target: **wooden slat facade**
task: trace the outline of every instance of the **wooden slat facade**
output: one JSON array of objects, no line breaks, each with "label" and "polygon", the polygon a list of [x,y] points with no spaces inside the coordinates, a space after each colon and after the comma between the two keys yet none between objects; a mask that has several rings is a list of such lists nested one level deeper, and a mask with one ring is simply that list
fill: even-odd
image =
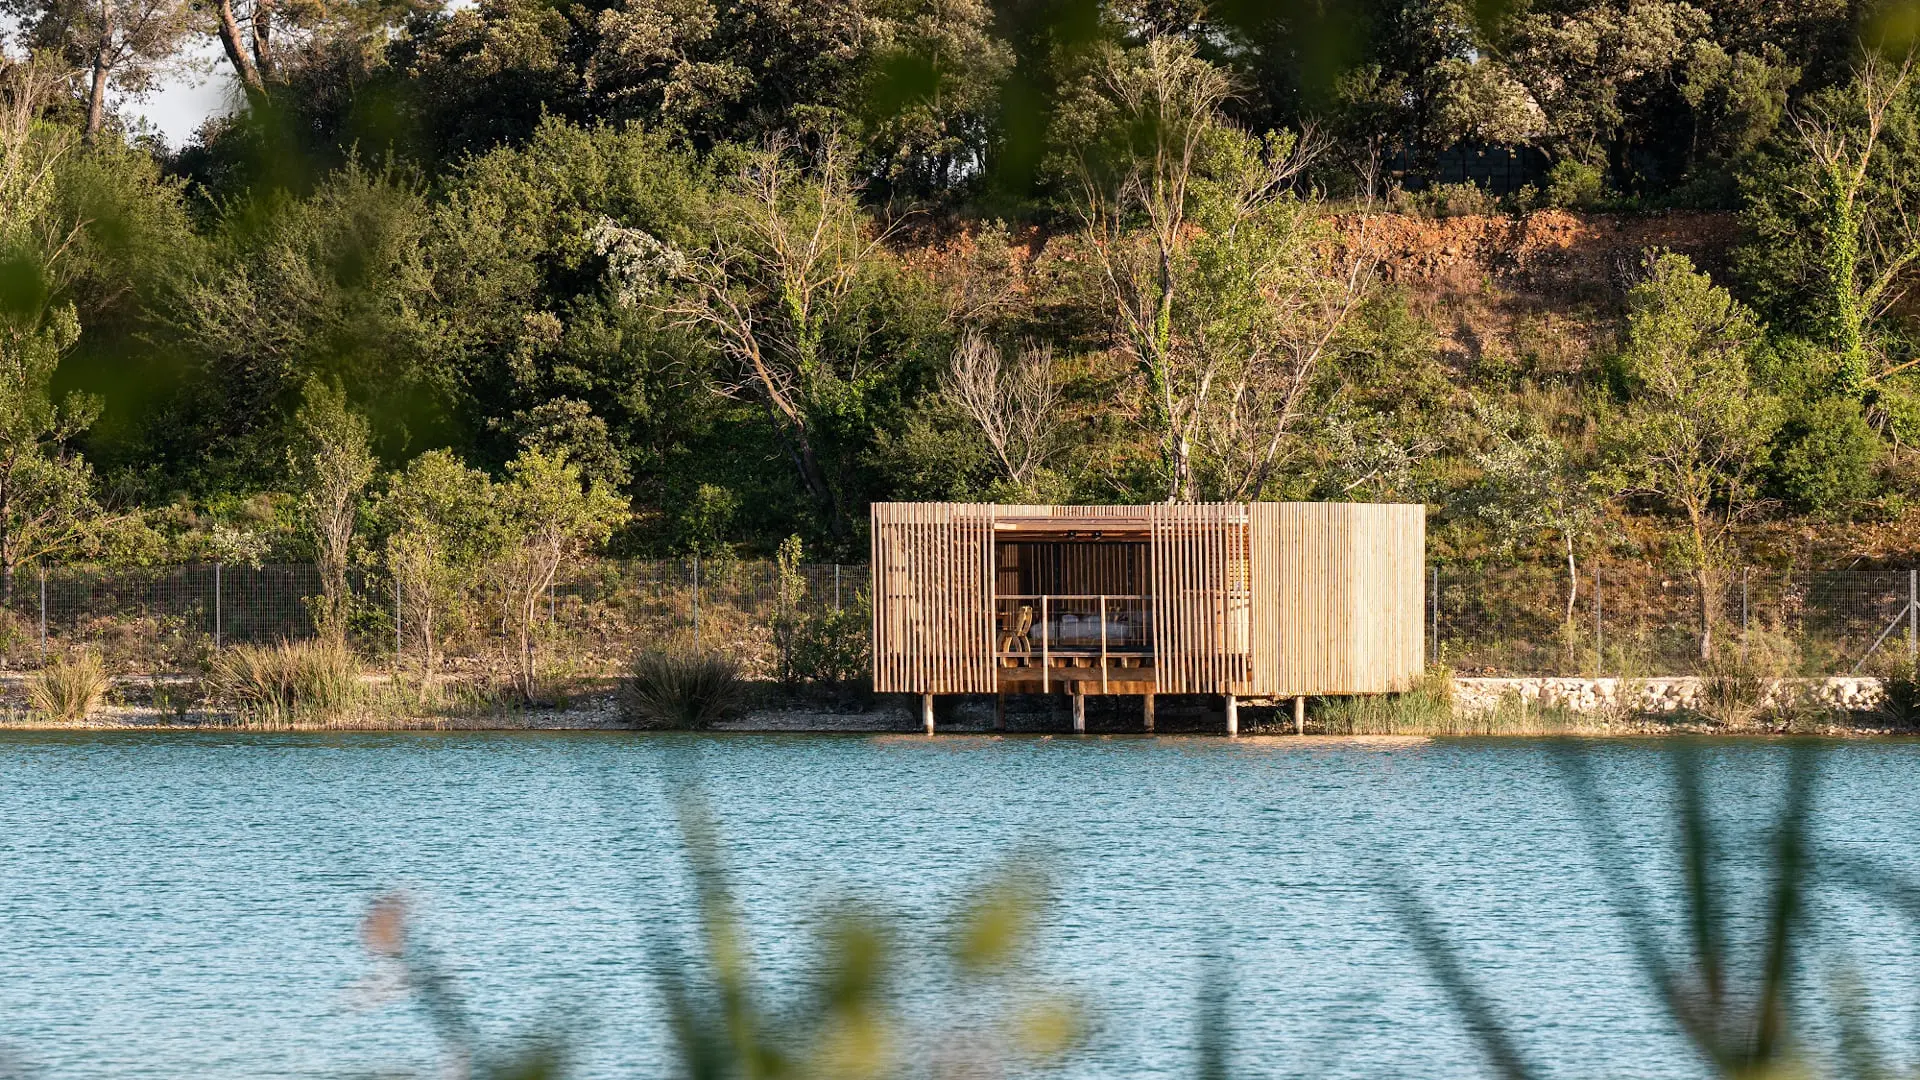
[{"label": "wooden slat facade", "polygon": [[875,504],[872,511],[874,679],[879,692],[991,693],[1007,673],[996,653],[1000,631],[994,598],[1019,593],[1146,594],[1140,602],[1151,615],[1152,654],[1126,683],[1149,680],[1155,692],[1232,694],[1253,697],[1389,692],[1411,688],[1424,666],[1424,506],[1413,505],[1289,503],[1066,507],[971,504]]}]

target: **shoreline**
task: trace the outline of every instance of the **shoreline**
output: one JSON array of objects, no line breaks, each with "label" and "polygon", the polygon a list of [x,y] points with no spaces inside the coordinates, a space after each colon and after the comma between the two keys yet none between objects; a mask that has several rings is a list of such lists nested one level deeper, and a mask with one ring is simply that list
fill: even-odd
[{"label": "shoreline", "polygon": [[[1834,712],[1816,718],[1760,719],[1732,725],[1688,711],[1563,718],[1553,722],[1490,724],[1472,714],[1459,713],[1447,727],[1375,731],[1328,731],[1324,722],[1310,717],[1306,733],[1296,734],[1284,708],[1242,706],[1242,730],[1237,742],[1357,745],[1380,740],[1504,737],[1652,738],[1717,736],[1763,738],[1808,737],[1879,739],[1918,736],[1920,729],[1893,724],[1883,715]],[[0,714],[0,731],[245,732],[367,733],[388,732],[652,732],[625,724],[611,692],[578,697],[564,707],[492,709],[474,712],[314,723],[271,724],[240,721],[230,714],[206,709],[167,709],[145,704],[103,705],[83,723],[41,721],[15,706]],[[1219,712],[1199,708],[1162,716],[1156,731],[1147,732],[1125,707],[1089,708],[1088,730],[1074,733],[1064,707],[1009,709],[1005,729],[994,727],[990,698],[983,702],[956,702],[951,714],[939,720],[936,735],[998,735],[1082,738],[1178,736],[1227,738]],[[751,709],[701,730],[713,734],[847,734],[924,736],[915,710],[908,704],[881,701],[862,712],[803,702],[783,702]]]}]

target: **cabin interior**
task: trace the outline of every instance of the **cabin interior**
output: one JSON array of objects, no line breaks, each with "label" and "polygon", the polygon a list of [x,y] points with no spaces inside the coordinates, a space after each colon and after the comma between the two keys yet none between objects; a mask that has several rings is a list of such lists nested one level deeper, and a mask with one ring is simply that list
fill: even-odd
[{"label": "cabin interior", "polygon": [[1155,688],[1154,580],[1149,523],[1108,518],[1076,521],[1056,519],[995,522],[993,582],[998,683],[1003,692],[1153,693]]}]

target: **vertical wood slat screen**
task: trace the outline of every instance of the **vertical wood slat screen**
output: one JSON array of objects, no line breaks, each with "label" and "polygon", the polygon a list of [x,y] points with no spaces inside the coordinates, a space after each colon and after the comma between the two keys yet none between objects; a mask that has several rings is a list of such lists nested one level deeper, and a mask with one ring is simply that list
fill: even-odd
[{"label": "vertical wood slat screen", "polygon": [[1233,693],[1246,679],[1250,642],[1246,520],[1247,507],[1240,504],[1165,504],[1151,507],[1150,576],[1153,588],[1155,681],[1158,691],[1172,693]]},{"label": "vertical wood slat screen", "polygon": [[1423,665],[1424,603],[1420,590],[1424,558],[1424,506],[1413,505],[1287,503],[1258,505],[1252,509],[1252,539],[1256,572],[1255,623],[1265,641],[1257,650],[1254,679],[1259,693],[1270,695],[1373,693],[1410,689]]},{"label": "vertical wood slat screen", "polygon": [[875,690],[881,692],[956,693],[992,693],[995,689],[992,595],[994,506],[985,504],[922,504],[875,504],[872,509],[873,635]]}]

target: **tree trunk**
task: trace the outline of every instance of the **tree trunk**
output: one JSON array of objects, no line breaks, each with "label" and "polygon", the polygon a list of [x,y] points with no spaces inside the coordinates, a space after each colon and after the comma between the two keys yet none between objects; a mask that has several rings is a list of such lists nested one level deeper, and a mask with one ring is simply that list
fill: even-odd
[{"label": "tree trunk", "polygon": [[1571,628],[1573,623],[1578,591],[1577,565],[1572,537],[1570,533],[1563,532],[1568,584],[1564,618],[1564,624]]},{"label": "tree trunk", "polygon": [[233,0],[217,0],[216,11],[219,35],[224,52],[240,80],[250,103],[264,102],[267,95],[265,83],[246,42],[233,9]]},{"label": "tree trunk", "polygon": [[9,560],[0,564],[0,610],[11,605],[14,589],[16,567],[13,561]]},{"label": "tree trunk", "polygon": [[273,78],[275,66],[273,60],[271,39],[274,15],[274,0],[255,0],[251,23],[253,60],[263,80]]},{"label": "tree trunk", "polygon": [[95,142],[104,120],[104,99],[110,72],[108,52],[104,45],[95,54],[89,91],[86,123],[83,135],[84,142],[90,145]]}]

